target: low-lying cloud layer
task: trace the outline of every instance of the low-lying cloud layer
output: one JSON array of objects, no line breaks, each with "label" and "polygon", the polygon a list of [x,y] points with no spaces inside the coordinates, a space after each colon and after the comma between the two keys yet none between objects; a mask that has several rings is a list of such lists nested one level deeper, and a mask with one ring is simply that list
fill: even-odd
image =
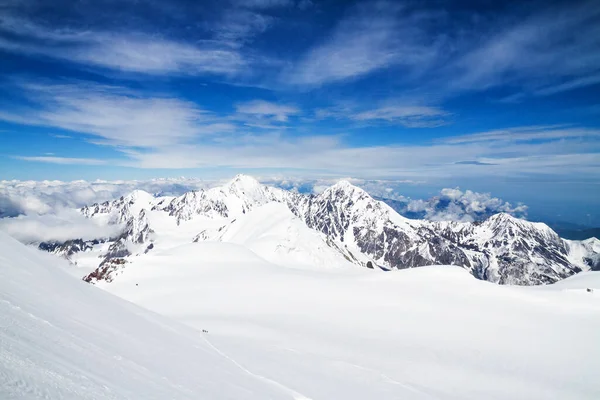
[{"label": "low-lying cloud layer", "polygon": [[22,215],[12,218],[4,218],[0,219],[0,229],[24,243],[36,243],[44,241],[58,241],[60,242],[76,238],[80,238],[84,240],[113,237],[117,235],[121,231],[123,227],[119,225],[105,225],[99,224],[72,209],[64,209],[53,213],[42,215],[33,214],[27,215]]},{"label": "low-lying cloud layer", "polygon": [[188,191],[204,188],[211,185],[211,181],[204,181],[183,178],[179,179],[160,179],[141,181],[75,181],[71,182],[53,181],[0,181],[0,218],[7,217],[14,217],[20,215],[42,215],[55,213],[63,209],[72,209],[95,203],[116,199],[137,189],[143,190],[156,195],[179,195]]},{"label": "low-lying cloud layer", "polygon": [[[32,243],[44,241],[62,241],[74,238],[90,239],[117,235],[122,226],[102,226],[84,217],[75,210],[82,206],[114,199],[127,194],[136,189],[140,189],[156,195],[180,195],[189,191],[224,184],[223,180],[206,181],[195,179],[159,179],[143,181],[76,181],[72,182],[50,181],[0,181],[0,228],[25,243]],[[473,221],[480,220],[499,212],[506,212],[521,217],[526,217],[527,206],[520,204],[514,206],[487,193],[479,193],[468,190],[444,189],[438,195],[426,200],[407,198],[398,193],[397,185],[415,183],[410,181],[397,181],[349,179],[354,184],[361,187],[377,198],[383,199],[401,214],[411,218],[417,218],[430,220]],[[265,184],[305,193],[320,193],[338,180],[336,179],[310,180],[271,178],[265,177],[260,180]]]},{"label": "low-lying cloud layer", "polygon": [[387,200],[385,201],[402,215],[411,218],[425,219],[433,221],[452,221],[467,222],[480,221],[496,213],[508,213],[518,217],[524,218],[527,214],[527,206],[520,203],[514,206],[510,203],[498,198],[493,197],[488,193],[480,193],[469,190],[463,191],[457,188],[454,189],[446,188],[441,190],[439,195],[426,200],[416,199],[409,199]]}]

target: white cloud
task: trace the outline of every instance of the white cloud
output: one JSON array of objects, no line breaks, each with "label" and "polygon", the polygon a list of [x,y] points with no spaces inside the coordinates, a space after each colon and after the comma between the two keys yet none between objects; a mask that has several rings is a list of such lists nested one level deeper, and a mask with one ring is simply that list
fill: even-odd
[{"label": "white cloud", "polygon": [[245,42],[249,41],[254,37],[266,31],[275,21],[274,17],[265,15],[248,10],[238,9],[234,9],[225,11],[221,19],[216,21],[212,29],[216,35],[216,39],[221,40],[233,47],[240,47]]},{"label": "white cloud", "polygon": [[504,212],[520,217],[526,217],[528,207],[523,204],[513,205],[501,199],[493,197],[488,193],[479,193],[468,190],[462,191],[458,188],[445,188],[440,191],[440,194],[428,199],[411,199],[405,198],[389,203],[394,208],[401,214],[411,218],[425,219],[433,221],[451,221],[470,222],[483,220],[494,214]]},{"label": "white cloud", "polygon": [[282,79],[285,82],[299,85],[318,86],[326,83],[351,79],[394,65],[399,65],[407,67],[424,66],[437,54],[437,44],[428,42],[419,22],[423,15],[419,16],[399,14],[399,6],[384,2],[373,2],[359,6],[353,14],[341,21],[324,42],[308,51],[293,69],[285,73]]},{"label": "white cloud", "polygon": [[397,105],[395,106],[386,106],[361,112],[348,116],[352,119],[359,121],[367,121],[380,120],[403,125],[407,127],[434,127],[447,124],[446,118],[448,113],[436,107],[420,106]]},{"label": "white cloud", "polygon": [[526,140],[521,137],[506,138],[500,133],[491,140],[478,134],[463,136],[456,139],[449,138],[442,142],[408,145],[369,146],[353,147],[345,143],[342,136],[307,136],[295,137],[275,132],[271,134],[224,136],[210,143],[165,146],[145,150],[121,149],[126,158],[117,165],[139,168],[162,169],[227,168],[275,171],[283,169],[294,170],[306,177],[341,176],[351,175],[360,178],[396,178],[400,176],[407,180],[420,181],[438,181],[459,176],[463,178],[518,177],[551,177],[558,179],[592,182],[600,179],[600,144],[595,136],[586,138],[579,135],[559,137],[550,132],[546,138],[541,133]]},{"label": "white cloud", "polygon": [[46,152],[47,156],[15,156],[14,158],[26,161],[44,162],[46,163],[68,165],[105,165],[109,163],[108,160],[104,160],[87,158],[78,158],[60,157],[52,156],[52,153],[47,153]]},{"label": "white cloud", "polygon": [[[515,127],[447,138],[432,143],[378,146],[352,146],[345,141],[344,135],[299,134],[298,130],[283,131],[286,120],[300,113],[297,107],[260,101],[239,104],[233,116],[220,116],[199,109],[195,103],[167,97],[148,97],[125,89],[95,85],[61,85],[23,84],[22,88],[31,103],[39,103],[39,107],[18,112],[0,111],[0,119],[26,124],[59,128],[87,134],[91,143],[115,146],[122,156],[111,160],[92,158],[47,156],[36,154],[16,154],[12,155],[26,161],[69,164],[100,165],[107,163],[117,166],[158,169],[235,168],[272,170],[293,169],[312,176],[335,175],[350,175],[362,178],[391,178],[400,176],[415,181],[439,179],[456,176],[470,177],[552,175],[565,178],[571,175],[588,182],[599,178],[600,129],[563,125]],[[425,126],[444,111],[429,107],[397,107],[376,109],[355,114],[358,121],[386,118],[406,124]],[[252,125],[259,126],[262,131],[254,134]]]},{"label": "white cloud", "polygon": [[0,48],[4,50],[69,60],[77,63],[116,70],[152,74],[181,74],[186,75],[207,74],[234,75],[247,65],[242,55],[236,50],[214,41],[192,44],[140,33],[117,33],[83,30],[55,29],[36,24],[31,21],[5,16],[0,19],[0,29],[11,34],[12,39],[0,38]]},{"label": "white cloud", "polygon": [[214,48],[210,46],[199,47],[193,45],[140,35],[136,36],[98,38],[84,49],[67,52],[62,57],[71,58],[75,61],[113,69],[154,74],[177,73],[187,75],[192,75],[205,73],[222,74],[235,74],[245,66],[245,62],[240,54],[230,49],[224,48]]},{"label": "white cloud", "polygon": [[583,77],[571,79],[565,82],[544,87],[535,91],[534,94],[539,95],[551,95],[591,85],[600,84],[600,74],[596,74]]},{"label": "white cloud", "polygon": [[455,136],[443,140],[447,143],[467,143],[497,141],[506,142],[518,142],[536,140],[564,140],[578,138],[600,138],[600,129],[575,127],[566,125],[549,125],[545,126],[529,126],[500,129],[479,133],[467,135]]},{"label": "white cloud", "polygon": [[482,90],[495,86],[506,84],[519,84],[538,95],[546,95],[598,83],[598,70],[600,66],[600,23],[600,7],[598,2],[591,1],[580,3],[545,7],[529,17],[516,22],[506,24],[481,42],[472,42],[472,50],[462,54],[454,62],[449,64],[451,78],[445,77],[454,89]]},{"label": "white cloud", "polygon": [[[89,239],[114,235],[121,227],[105,227],[82,217],[75,209],[90,204],[114,199],[138,189],[162,195],[180,195],[189,191],[221,185],[230,179],[216,180],[178,179],[158,179],[143,181],[76,181],[72,182],[50,181],[0,181],[0,228],[23,241],[32,242],[47,240],[64,240],[79,237]],[[256,178],[265,184],[306,193],[320,193],[341,179],[345,179],[362,188],[373,196],[396,200],[391,205],[402,214],[411,218],[423,218],[436,221],[441,220],[467,221],[480,220],[499,212],[506,212],[521,217],[526,216],[527,207],[521,204],[513,205],[489,194],[450,188],[442,189],[438,195],[428,199],[411,199],[403,196],[400,188],[421,183],[416,181],[395,179],[383,180],[361,179],[339,175],[334,177],[313,179],[263,175]]]},{"label": "white cloud", "polygon": [[127,194],[137,189],[141,189],[153,194],[170,195],[179,195],[191,190],[208,187],[215,182],[181,178],[179,179],[159,179],[140,181],[75,181],[71,182],[53,181],[0,181],[0,217],[12,217],[24,214],[30,216],[57,213],[64,209],[78,208],[89,204],[111,200]]},{"label": "white cloud", "polygon": [[113,237],[119,233],[123,227],[118,225],[103,225],[85,217],[76,211],[65,209],[53,214],[37,215],[23,215],[12,218],[0,218],[0,229],[19,240],[25,243],[35,243],[45,241],[63,241],[75,238],[79,238],[86,240],[108,237]]},{"label": "white cloud", "polygon": [[152,147],[187,142],[198,136],[230,131],[234,129],[233,125],[222,121],[202,110],[194,103],[170,97],[148,97],[122,88],[81,83],[48,85],[38,84],[21,84],[22,93],[38,108],[0,113],[0,119],[23,124],[46,126],[87,134],[96,137],[96,143],[121,146]]},{"label": "white cloud", "polygon": [[239,104],[235,107],[238,113],[262,117],[271,117],[276,121],[285,123],[290,115],[295,115],[299,113],[299,109],[293,106],[277,104],[261,100],[256,100],[245,103]]},{"label": "white cloud", "polygon": [[452,114],[441,108],[424,104],[426,100],[415,96],[411,98],[392,98],[366,105],[348,101],[344,102],[325,108],[321,108],[314,110],[314,119],[319,120],[328,119],[345,120],[349,121],[360,122],[359,126],[383,123],[393,125],[400,125],[410,128],[436,127],[449,124]]}]

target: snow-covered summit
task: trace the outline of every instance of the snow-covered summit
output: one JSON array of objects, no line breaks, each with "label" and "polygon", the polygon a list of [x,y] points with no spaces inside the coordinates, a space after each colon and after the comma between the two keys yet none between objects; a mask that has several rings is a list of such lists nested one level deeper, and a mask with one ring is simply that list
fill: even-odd
[{"label": "snow-covered summit", "polygon": [[240,194],[251,193],[256,191],[260,191],[264,187],[258,180],[253,177],[246,175],[242,174],[238,174],[224,186],[232,192]]},{"label": "snow-covered summit", "polygon": [[177,219],[178,223],[193,219],[197,216],[212,218],[229,218],[244,214],[253,208],[272,201],[285,202],[288,197],[286,192],[280,189],[272,188],[264,185],[252,177],[240,174],[224,185],[205,190],[188,192],[157,208],[164,210]]},{"label": "snow-covered summit", "polygon": [[350,181],[343,179],[338,181],[334,184],[325,190],[325,192],[329,191],[333,192],[337,192],[341,191],[349,193],[356,192],[360,193],[365,191],[357,186],[353,185]]},{"label": "snow-covered summit", "polygon": [[90,218],[94,217],[107,219],[110,223],[126,223],[132,218],[137,215],[143,210],[150,210],[160,199],[145,191],[141,190],[134,190],[133,192],[112,201],[107,201],[103,203],[97,203],[81,208],[81,213],[85,216]]},{"label": "snow-covered summit", "polygon": [[497,235],[517,236],[524,233],[536,232],[544,235],[548,238],[555,239],[559,238],[557,234],[547,225],[543,223],[533,222],[518,218],[510,214],[502,212],[491,216],[489,218],[482,222],[482,224],[491,230]]}]

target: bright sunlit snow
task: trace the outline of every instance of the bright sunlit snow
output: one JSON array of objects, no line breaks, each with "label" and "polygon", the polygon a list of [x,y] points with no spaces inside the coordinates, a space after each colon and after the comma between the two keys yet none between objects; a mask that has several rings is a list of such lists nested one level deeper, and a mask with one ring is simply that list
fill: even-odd
[{"label": "bright sunlit snow", "polygon": [[108,291],[199,329],[207,329],[212,344],[237,363],[257,374],[278,382],[310,399],[595,399],[600,391],[596,374],[600,365],[600,347],[596,344],[600,325],[600,293],[586,291],[588,283],[595,288],[596,273],[582,274],[568,290],[562,285],[541,288],[505,287],[477,280],[461,268],[441,266],[386,272],[361,269],[307,270],[286,268],[269,263],[242,246],[230,243],[199,242],[135,258],[112,283],[97,283]]},{"label": "bright sunlit snow", "polygon": [[55,262],[0,232],[0,399],[92,399],[96,400],[135,399],[293,399],[293,392],[277,383],[250,373],[215,350],[206,335],[108,294],[82,281],[66,275]]}]

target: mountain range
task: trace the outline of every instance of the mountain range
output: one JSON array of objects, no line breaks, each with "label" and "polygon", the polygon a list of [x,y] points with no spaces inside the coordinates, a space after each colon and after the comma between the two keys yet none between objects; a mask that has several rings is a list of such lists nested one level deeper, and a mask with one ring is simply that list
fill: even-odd
[{"label": "mountain range", "polygon": [[76,238],[63,242],[45,242],[39,244],[39,248],[64,257],[82,268],[86,282],[113,281],[135,256],[188,243],[210,241],[239,243],[271,263],[300,268],[342,268],[365,267],[380,270],[402,269],[433,265],[456,265],[464,268],[477,278],[499,284],[532,285],[552,283],[583,271],[600,269],[600,240],[593,238],[577,241],[563,239],[545,224],[526,221],[504,213],[496,214],[480,222],[464,223],[445,221],[437,222],[405,218],[384,202],[375,199],[365,191],[343,180],[319,194],[303,194],[263,185],[252,177],[239,175],[225,185],[206,190],[191,191],[178,197],[154,195],[138,190],[115,200],[83,207],[80,211],[84,216],[105,224],[122,225],[121,234],[115,237],[100,237],[90,240]]}]

